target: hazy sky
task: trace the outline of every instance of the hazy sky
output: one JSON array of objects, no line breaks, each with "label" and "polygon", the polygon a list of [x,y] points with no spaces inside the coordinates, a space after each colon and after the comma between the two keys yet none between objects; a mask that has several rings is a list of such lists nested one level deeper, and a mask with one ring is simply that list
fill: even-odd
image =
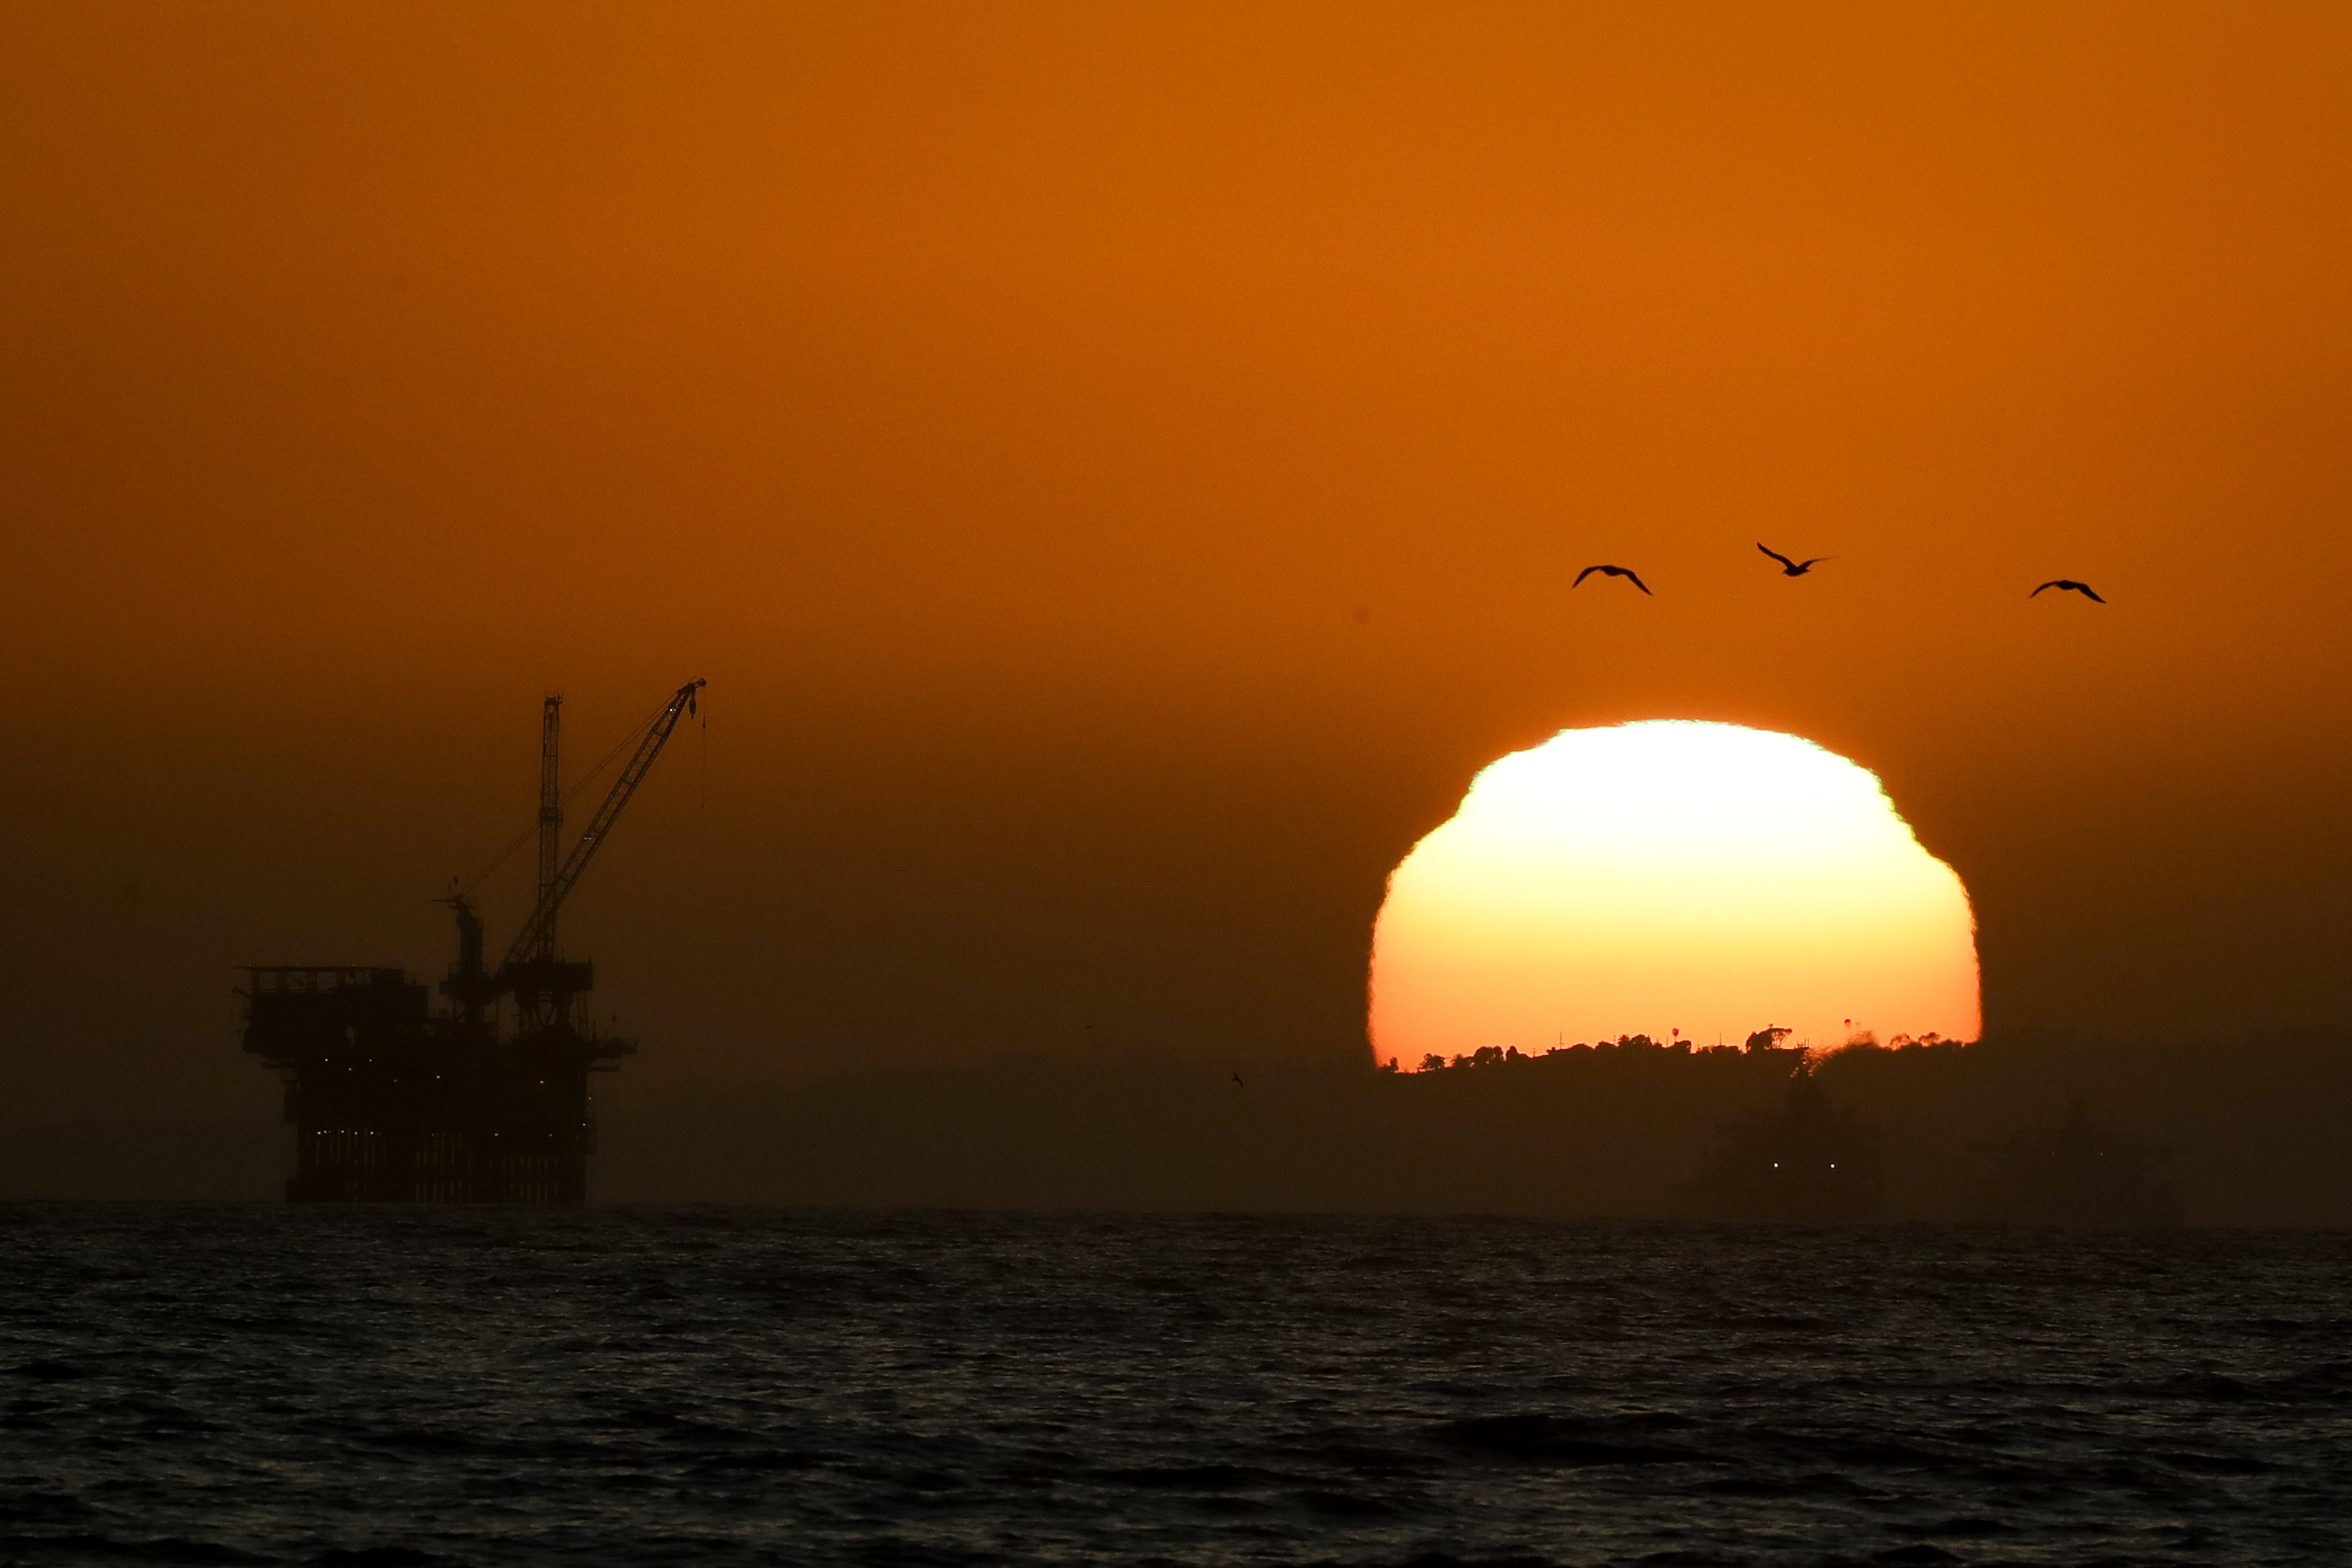
[{"label": "hazy sky", "polygon": [[[1966,879],[1980,923],[1987,1023],[2178,1034],[2345,1014],[2351,299],[2352,16],[2340,6],[598,6],[12,5],[0,18],[0,621],[10,700],[0,993],[15,1118],[252,1108],[274,1092],[229,1028],[238,962],[447,962],[435,893],[529,823],[539,698],[560,689],[583,760],[690,676],[708,677],[709,731],[683,733],[566,915],[566,939],[647,1047],[616,1093],[800,1075],[825,1062],[1129,1040],[1266,1054],[1361,1052],[1364,964],[1384,876],[1489,761],[1567,726],[1651,718],[1718,719],[1801,733],[1876,771],[1926,846]],[[1567,588],[1595,559],[1637,565],[1657,596]],[[1755,541],[1835,559],[1801,583],[1775,577]],[[2108,605],[2025,591],[2062,574],[2095,583]],[[511,879],[489,910],[498,945],[520,913]]]}]

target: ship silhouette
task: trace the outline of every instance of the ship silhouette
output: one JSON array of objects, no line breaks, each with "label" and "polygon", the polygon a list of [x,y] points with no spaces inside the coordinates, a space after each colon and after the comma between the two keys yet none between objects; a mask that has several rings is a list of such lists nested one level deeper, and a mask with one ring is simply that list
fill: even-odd
[{"label": "ship silhouette", "polygon": [[1790,1079],[1780,1108],[1717,1124],[1713,1164],[1699,1184],[1715,1215],[1726,1219],[1813,1222],[1872,1219],[1879,1214],[1883,1184],[1880,1131],[1875,1127],[1831,1106],[1808,1057],[1801,1058]]},{"label": "ship silhouette", "polygon": [[2179,1224],[2182,1205],[2176,1190],[2158,1174],[2173,1152],[2130,1134],[2096,1124],[2077,1099],[2058,1128],[2028,1132],[1983,1149],[1996,1162],[1994,1173],[1979,1195],[1981,1217],[2015,1224],[2066,1226],[2153,1226]]}]

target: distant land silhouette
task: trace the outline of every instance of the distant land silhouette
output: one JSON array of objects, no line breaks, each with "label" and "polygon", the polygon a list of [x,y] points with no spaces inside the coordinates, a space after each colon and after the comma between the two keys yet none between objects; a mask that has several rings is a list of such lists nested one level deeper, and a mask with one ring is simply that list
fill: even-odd
[{"label": "distant land silhouette", "polygon": [[[1696,1049],[1629,1039],[1548,1056],[1491,1048],[1438,1072],[1396,1072],[1110,1049],[1086,1058],[1009,1053],[980,1065],[844,1070],[797,1087],[616,1101],[604,1111],[607,1150],[596,1190],[604,1196],[824,1204],[1215,1210],[1357,1211],[1706,1217],[1720,1207],[1693,1195],[1717,1157],[1722,1127],[1785,1109],[1797,1052],[1760,1048]],[[2139,1216],[2226,1224],[2348,1225],[2352,1215],[2352,1033],[2336,1030],[2267,1034],[2228,1042],[2168,1043],[2021,1035],[1976,1044],[1865,1045],[1821,1057],[1814,1077],[1832,1113],[1873,1129],[1878,1143],[1877,1215],[1890,1220],[2114,1218],[2054,1204],[2047,1214],[1992,1205],[2005,1145],[2048,1135],[2079,1101],[2104,1134],[2171,1150],[2162,1173],[2181,1206]]]},{"label": "distant land silhouette", "polygon": [[[842,1068],[804,1081],[653,1095],[623,1079],[598,1096],[604,1150],[591,1173],[592,1199],[867,1205],[1713,1217],[1722,1207],[1700,1194],[1727,1127],[1785,1110],[1796,1056],[1759,1029],[1758,1049],[1662,1046],[1639,1037],[1553,1054],[1479,1051],[1440,1071],[1410,1072],[1113,1047],[1071,1056],[1008,1052],[979,1064]],[[1972,1045],[1860,1046],[1821,1058],[1814,1076],[1832,1112],[1874,1130],[1880,1151],[1878,1215],[1891,1221],[2004,1217],[2023,1222],[2352,1225],[2352,1031],[2332,1028],[2188,1044],[2017,1035]],[[277,1197],[287,1172],[287,1139],[273,1095],[243,1121],[18,1124],[0,1144],[0,1197]],[[2143,1166],[2161,1194],[2137,1214],[2018,1174],[2036,1162],[2082,1164],[2082,1136]],[[2078,1104],[2088,1133],[2066,1131]]]}]

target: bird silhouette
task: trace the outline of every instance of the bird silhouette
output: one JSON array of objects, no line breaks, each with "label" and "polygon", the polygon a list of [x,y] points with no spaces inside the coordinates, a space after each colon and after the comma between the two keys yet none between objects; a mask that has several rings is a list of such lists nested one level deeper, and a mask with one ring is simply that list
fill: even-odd
[{"label": "bird silhouette", "polygon": [[1232,1075],[1232,1081],[1235,1087],[1244,1087],[1243,1078],[1236,1072]]},{"label": "bird silhouette", "polygon": [[2035,589],[2029,595],[2029,598],[2035,596],[2046,589],[2055,588],[2064,592],[2076,592],[2096,603],[2105,604],[2105,599],[2086,584],[2074,580],[2059,579],[2045,583]]},{"label": "bird silhouette", "polygon": [[1785,576],[1795,577],[1806,574],[1813,565],[1832,558],[1827,557],[1811,558],[1798,563],[1759,542],[1756,545],[1758,549],[1780,565]]},{"label": "bird silhouette", "polygon": [[1611,577],[1621,577],[1626,579],[1647,595],[1652,593],[1633,570],[1612,564],[1593,564],[1586,567],[1578,574],[1570,587],[1580,585],[1584,579],[1596,572]]}]

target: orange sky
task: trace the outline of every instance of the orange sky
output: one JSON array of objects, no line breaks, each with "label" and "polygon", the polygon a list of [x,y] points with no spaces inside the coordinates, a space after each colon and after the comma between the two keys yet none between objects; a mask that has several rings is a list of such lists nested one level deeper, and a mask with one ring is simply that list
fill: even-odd
[{"label": "orange sky", "polygon": [[[1265,1052],[1360,1050],[1364,962],[1383,878],[1487,762],[1568,726],[1674,716],[1800,732],[1871,768],[1976,901],[1989,1025],[2186,1032],[2343,1015],[2347,541],[2352,22],[2339,6],[1946,7],[16,5],[0,16],[1,629],[16,743],[5,781],[0,1029],[38,1046],[13,1115],[79,1114],[100,1102],[245,1108],[270,1092],[227,1031],[229,965],[253,960],[445,962],[433,893],[528,820],[538,698],[561,688],[583,752],[691,675],[710,678],[710,749],[668,758],[566,920],[615,1009],[654,1043],[623,1078],[646,1092],[845,1059],[1128,1038]],[[1566,590],[1593,559],[1637,563],[1658,596]],[[1756,541],[1836,560],[1802,584],[1771,577]],[[2062,573],[2096,583],[2107,607],[2022,594]]]}]

